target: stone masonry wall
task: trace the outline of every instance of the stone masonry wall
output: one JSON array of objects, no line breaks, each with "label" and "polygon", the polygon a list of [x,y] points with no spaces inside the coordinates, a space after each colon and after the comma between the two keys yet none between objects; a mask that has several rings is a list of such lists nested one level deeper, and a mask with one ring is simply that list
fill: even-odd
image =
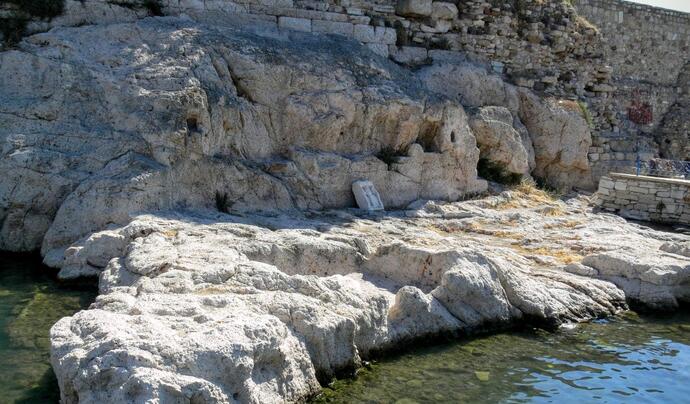
[{"label": "stone masonry wall", "polygon": [[[614,89],[602,105],[592,105],[594,120],[603,121],[598,115],[603,110],[608,116],[604,120],[611,123],[610,128],[600,124],[595,133],[590,156],[595,177],[611,171],[625,171],[634,165],[637,148],[642,152],[642,159],[659,155],[665,158],[678,159],[690,158],[685,148],[690,122],[687,112],[688,103],[682,97],[687,98],[689,74],[683,74],[684,68],[690,60],[690,14],[618,0],[572,0],[579,13],[597,27],[604,41],[603,58],[612,69],[611,83]],[[650,125],[638,125],[626,119],[627,110],[635,96],[634,91],[639,91],[641,101],[651,104],[654,119]]]},{"label": "stone masonry wall", "polygon": [[686,180],[651,177],[616,173],[601,178],[596,196],[596,203],[604,210],[614,212],[624,217],[632,219],[670,223],[679,223],[690,224],[690,181]]}]

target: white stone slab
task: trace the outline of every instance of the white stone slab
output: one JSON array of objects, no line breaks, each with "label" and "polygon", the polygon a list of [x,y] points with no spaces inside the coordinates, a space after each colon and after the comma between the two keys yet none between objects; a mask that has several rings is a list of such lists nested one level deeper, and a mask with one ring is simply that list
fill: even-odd
[{"label": "white stone slab", "polygon": [[385,210],[379,194],[372,182],[367,180],[360,180],[355,182],[352,184],[352,188],[358,207],[361,209],[372,211],[381,210]]}]

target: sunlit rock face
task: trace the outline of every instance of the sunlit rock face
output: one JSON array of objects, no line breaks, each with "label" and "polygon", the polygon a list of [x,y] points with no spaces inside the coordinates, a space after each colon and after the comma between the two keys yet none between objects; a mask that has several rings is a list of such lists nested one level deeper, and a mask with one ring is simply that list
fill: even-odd
[{"label": "sunlit rock face", "polygon": [[64,278],[88,272],[100,273],[100,296],[90,309],[61,320],[51,330],[52,360],[65,402],[117,402],[190,399],[199,402],[291,402],[319,392],[319,383],[355,368],[373,352],[430,335],[459,335],[525,324],[552,326],[610,315],[626,307],[626,300],[656,309],[672,309],[689,298],[686,285],[690,282],[690,259],[685,255],[690,238],[645,229],[612,215],[593,213],[582,196],[565,202],[508,191],[495,197],[460,203],[422,203],[393,214],[366,214],[354,209],[309,214],[236,216],[206,212],[172,212],[138,216],[128,225],[95,233],[69,247],[61,274]]},{"label": "sunlit rock face", "polygon": [[[14,250],[36,249],[43,241],[43,253],[112,222],[125,223],[130,212],[144,209],[213,206],[215,192],[226,194],[229,210],[281,210],[354,206],[351,183],[366,177],[380,189],[387,208],[399,207],[420,198],[452,199],[484,190],[486,186],[475,174],[479,152],[462,106],[426,90],[409,72],[351,40],[265,28],[241,29],[220,25],[208,26],[186,19],[158,18],[133,23],[58,29],[28,38],[19,49],[0,53],[3,155],[0,163],[3,173],[0,248]],[[376,157],[384,150],[391,156],[385,162]]]}]

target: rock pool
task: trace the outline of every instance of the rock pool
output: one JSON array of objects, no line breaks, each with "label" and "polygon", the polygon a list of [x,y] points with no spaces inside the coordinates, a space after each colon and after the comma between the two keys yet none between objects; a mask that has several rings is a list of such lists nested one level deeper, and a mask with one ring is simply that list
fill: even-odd
[{"label": "rock pool", "polygon": [[569,403],[580,402],[655,402],[662,403],[687,401],[690,396],[690,314],[641,316],[631,312],[612,319],[581,325],[554,333],[536,330],[500,334],[437,346],[420,348],[374,363],[369,370],[364,370],[354,379],[337,381],[313,402],[320,403],[408,403],[547,402]]},{"label": "rock pool", "polygon": [[54,271],[41,265],[40,257],[21,255],[0,255],[0,403],[53,403],[59,401],[59,391],[55,377],[49,363],[49,329],[60,318],[74,313],[87,306],[94,300],[96,293],[96,286],[80,285],[63,286],[57,283],[52,275]]}]

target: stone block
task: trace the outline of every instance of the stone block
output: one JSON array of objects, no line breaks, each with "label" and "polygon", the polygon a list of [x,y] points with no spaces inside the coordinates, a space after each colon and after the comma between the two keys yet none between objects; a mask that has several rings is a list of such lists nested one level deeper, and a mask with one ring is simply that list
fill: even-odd
[{"label": "stone block", "polygon": [[312,20],[312,32],[341,35],[345,36],[352,37],[354,32],[353,24],[345,22],[339,22],[319,20]]},{"label": "stone block", "polygon": [[617,181],[614,185],[614,189],[618,191],[625,191],[627,188],[627,183],[622,181]]},{"label": "stone block", "polygon": [[675,199],[682,199],[685,197],[686,191],[684,190],[673,190],[671,193],[671,197]]},{"label": "stone block", "polygon": [[312,22],[308,19],[282,16],[278,18],[278,24],[279,28],[284,29],[288,29],[307,32],[312,32]]},{"label": "stone block", "polygon": [[614,182],[610,179],[603,177],[602,177],[600,181],[599,186],[600,188],[613,189],[614,187]]},{"label": "stone block", "polygon": [[281,8],[274,11],[278,13],[278,15],[290,17],[310,19],[313,20],[319,20],[337,22],[347,22],[349,17],[347,14],[336,13],[323,11],[311,10],[288,8]]},{"label": "stone block", "polygon": [[419,17],[430,16],[432,12],[432,0],[398,0],[395,8],[396,14],[403,16],[414,17]]},{"label": "stone block", "polygon": [[389,48],[389,53],[391,58],[398,63],[412,65],[423,63],[427,58],[427,49],[422,47],[411,47],[407,46],[397,47],[392,44]]},{"label": "stone block", "polygon": [[432,19],[438,20],[442,19],[447,20],[451,20],[455,19],[458,15],[458,10],[457,6],[453,3],[447,2],[433,2],[431,15]]},{"label": "stone block", "polygon": [[347,21],[353,24],[358,24],[369,25],[371,21],[371,18],[367,16],[349,16]]},{"label": "stone block", "polygon": [[396,43],[397,36],[395,30],[392,28],[358,24],[354,26],[354,38],[360,42],[369,43],[376,43],[388,45],[392,45]]},{"label": "stone block", "polygon": [[384,207],[379,194],[372,182],[367,180],[360,180],[355,182],[352,184],[352,188],[358,207],[361,209],[372,211],[385,209]]}]

